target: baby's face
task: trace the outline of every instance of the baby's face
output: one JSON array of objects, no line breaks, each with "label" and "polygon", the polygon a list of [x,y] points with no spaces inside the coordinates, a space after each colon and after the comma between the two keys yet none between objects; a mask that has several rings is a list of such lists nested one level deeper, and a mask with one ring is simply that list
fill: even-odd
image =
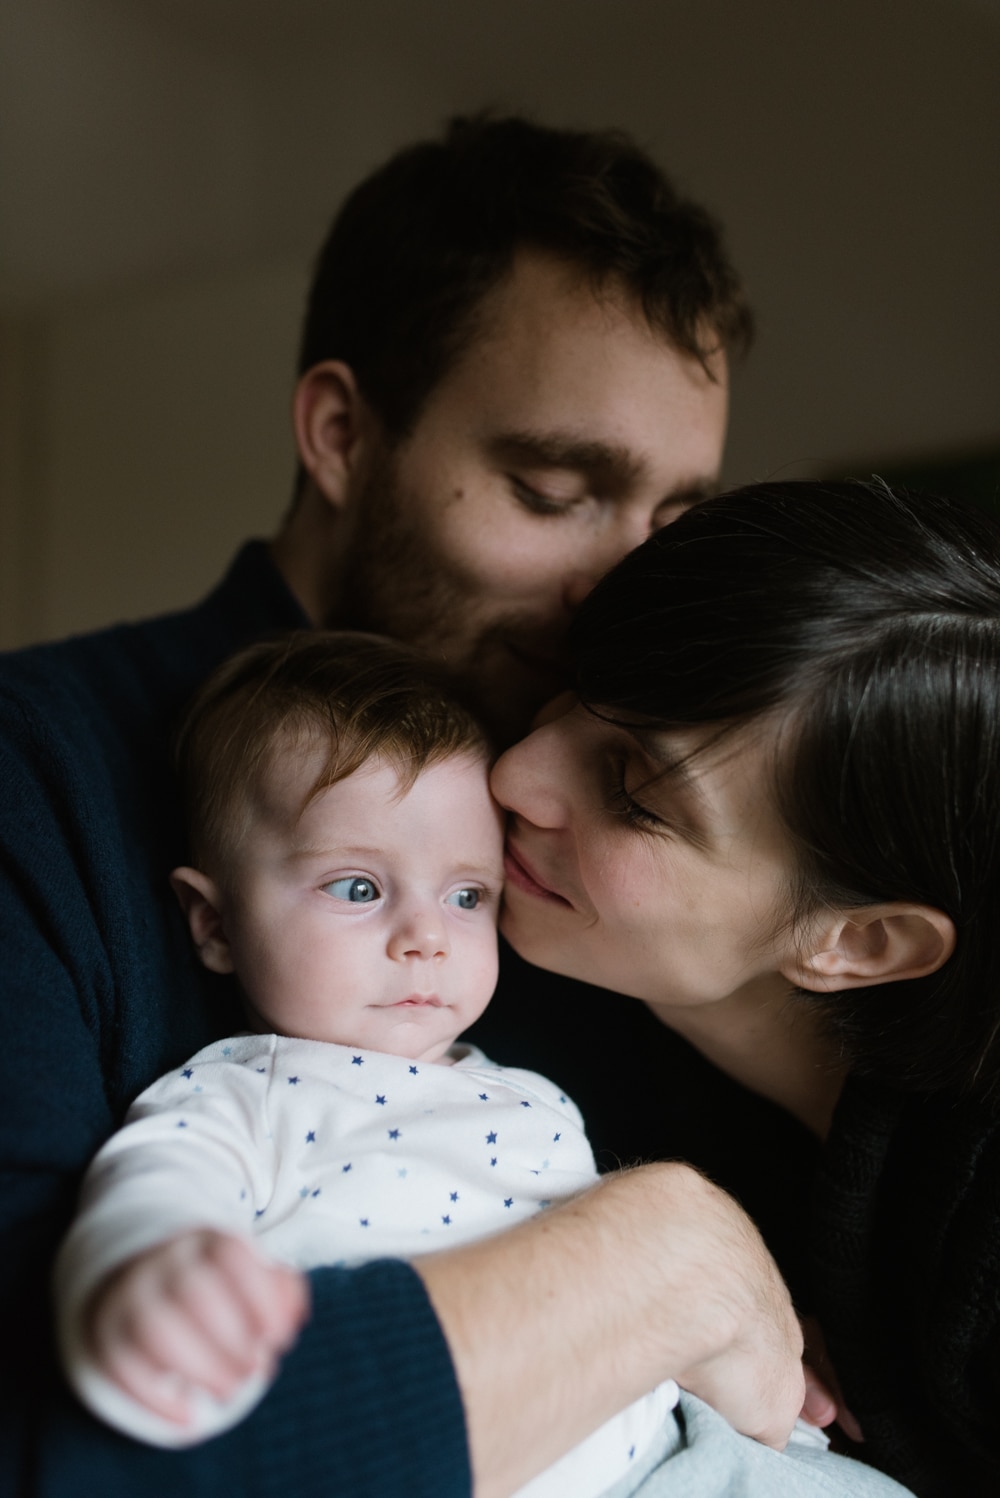
[{"label": "baby's face", "polygon": [[261,810],[240,849],[237,868],[224,893],[222,915],[235,969],[260,1029],[435,1062],[484,1009],[495,987],[497,972],[496,922],[502,879],[502,828],[500,812],[489,794],[486,762],[466,754],[427,767],[404,794],[395,768],[376,761],[322,792],[297,815],[319,766],[288,755],[271,774]]}]

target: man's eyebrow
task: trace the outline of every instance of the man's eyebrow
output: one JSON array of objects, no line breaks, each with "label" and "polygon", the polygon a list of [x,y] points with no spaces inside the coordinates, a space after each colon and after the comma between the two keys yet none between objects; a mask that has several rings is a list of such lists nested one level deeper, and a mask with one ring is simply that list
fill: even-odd
[{"label": "man's eyebrow", "polygon": [[496,435],[489,444],[493,455],[502,461],[523,462],[553,469],[565,469],[584,473],[611,489],[626,488],[646,474],[646,464],[625,446],[577,437],[571,434],[514,431]]},{"label": "man's eyebrow", "polygon": [[[646,477],[648,464],[624,445],[576,437],[572,434],[514,431],[497,435],[489,445],[494,459],[502,462],[523,463],[549,469],[562,469],[584,474],[601,489],[612,494],[625,491]],[[663,496],[658,507],[679,506],[687,508],[719,493],[718,477],[712,475],[687,481]]]}]

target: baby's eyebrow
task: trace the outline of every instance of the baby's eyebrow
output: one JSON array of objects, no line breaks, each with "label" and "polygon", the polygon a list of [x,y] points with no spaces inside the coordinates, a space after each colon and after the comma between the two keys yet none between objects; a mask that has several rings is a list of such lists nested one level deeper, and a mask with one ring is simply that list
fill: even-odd
[{"label": "baby's eyebrow", "polygon": [[326,860],[335,862],[368,860],[381,856],[384,850],[376,846],[362,845],[348,845],[339,843],[333,846],[316,846],[312,845],[298,846],[291,849],[288,856],[294,860]]},{"label": "baby's eyebrow", "polygon": [[[377,845],[349,844],[338,844],[334,846],[301,846],[291,849],[287,856],[290,862],[321,862],[333,864],[347,864],[372,862],[385,856],[385,849]],[[457,864],[450,875],[456,881],[473,880],[498,886],[503,882],[502,867],[498,864]]]}]

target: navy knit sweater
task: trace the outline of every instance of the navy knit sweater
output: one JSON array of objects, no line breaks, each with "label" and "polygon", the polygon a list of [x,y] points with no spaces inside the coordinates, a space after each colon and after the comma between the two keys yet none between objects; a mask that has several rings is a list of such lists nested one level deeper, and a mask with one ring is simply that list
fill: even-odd
[{"label": "navy knit sweater", "polygon": [[235,993],[198,966],[166,878],[184,852],[169,764],[170,725],[194,688],[223,657],[256,637],[306,623],[259,542],[249,544],[215,593],[194,610],[8,656],[0,665],[0,1068],[0,1277],[3,1385],[0,1395],[0,1494],[28,1498],[167,1498],[225,1493],[267,1498],[461,1497],[471,1490],[462,1407],[447,1347],[418,1277],[404,1264],[385,1260],[352,1271],[325,1269],[311,1274],[312,1317],[266,1400],[236,1431],[182,1454],[143,1448],[97,1424],[72,1400],[56,1371],[49,1330],[48,1281],[53,1250],[72,1212],[80,1174],[141,1087],[215,1036],[239,1026]]}]

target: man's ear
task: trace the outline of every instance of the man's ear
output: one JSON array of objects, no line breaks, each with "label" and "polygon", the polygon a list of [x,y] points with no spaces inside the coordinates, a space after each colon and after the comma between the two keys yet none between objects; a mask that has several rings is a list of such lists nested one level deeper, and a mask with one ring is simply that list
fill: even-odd
[{"label": "man's ear", "polygon": [[202,962],[210,970],[220,973],[232,973],[234,969],[229,943],[223,925],[218,887],[213,880],[198,870],[188,867],[178,867],[170,874],[170,882],[188,921],[192,937]]},{"label": "man's ear", "polygon": [[801,988],[817,992],[829,992],[921,977],[937,971],[953,953],[957,936],[952,920],[942,912],[928,905],[894,902],[834,913],[815,928],[807,944],[781,970],[784,976]]},{"label": "man's ear", "polygon": [[372,417],[351,368],[340,360],[326,360],[312,367],[301,376],[295,389],[292,412],[294,432],[301,462],[319,492],[334,509],[343,509],[348,497],[348,481],[356,460],[359,444]]}]

